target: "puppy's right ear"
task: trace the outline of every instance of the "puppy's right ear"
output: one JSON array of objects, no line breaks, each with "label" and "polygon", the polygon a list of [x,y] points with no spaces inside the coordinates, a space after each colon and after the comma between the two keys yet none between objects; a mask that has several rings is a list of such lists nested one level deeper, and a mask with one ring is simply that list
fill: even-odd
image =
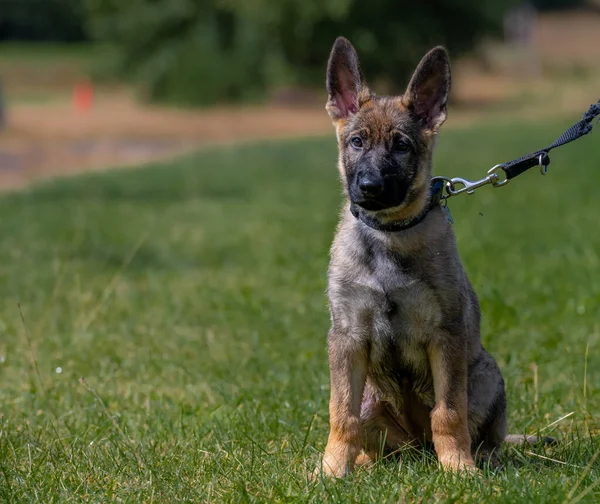
[{"label": "puppy's right ear", "polygon": [[328,62],[326,80],[327,91],[329,96],[326,108],[332,120],[335,121],[348,118],[352,114],[357,113],[362,103],[361,98],[368,96],[369,92],[364,82],[357,53],[351,43],[345,37],[338,37],[333,46]]}]

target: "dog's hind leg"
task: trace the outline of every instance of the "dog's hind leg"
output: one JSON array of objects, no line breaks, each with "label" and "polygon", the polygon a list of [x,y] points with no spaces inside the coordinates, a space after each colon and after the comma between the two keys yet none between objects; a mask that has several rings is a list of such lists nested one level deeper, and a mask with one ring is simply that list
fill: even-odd
[{"label": "dog's hind leg", "polygon": [[507,404],[504,383],[498,367],[494,359],[482,348],[479,355],[470,367],[468,392],[469,396],[469,429],[472,441],[472,448],[480,465],[487,463],[497,467],[499,450],[504,442],[514,445],[537,444],[554,444],[554,439],[545,437],[541,438],[519,434],[507,434],[507,423],[506,416]]},{"label": "dog's hind leg", "polygon": [[468,393],[469,401],[468,407],[469,429],[472,441],[472,449],[480,466],[488,462],[495,467],[498,463],[497,458],[499,450],[507,434],[507,425],[506,414],[507,406],[504,382],[499,369],[494,359],[482,348],[475,360],[470,366],[469,375]]}]

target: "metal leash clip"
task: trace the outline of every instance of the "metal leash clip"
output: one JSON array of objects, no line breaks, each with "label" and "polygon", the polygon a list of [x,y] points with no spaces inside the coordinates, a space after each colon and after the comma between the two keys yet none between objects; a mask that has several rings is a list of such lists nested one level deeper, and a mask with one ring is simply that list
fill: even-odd
[{"label": "metal leash clip", "polygon": [[[486,185],[490,184],[494,187],[501,187],[505,185],[510,181],[506,178],[501,180],[498,172],[503,166],[501,163],[489,169],[487,176],[479,180],[473,181],[459,177],[452,178],[442,177],[438,177],[445,181],[445,188],[447,193],[446,198],[464,193],[473,194],[475,190]],[[457,188],[457,185],[463,187]]]}]

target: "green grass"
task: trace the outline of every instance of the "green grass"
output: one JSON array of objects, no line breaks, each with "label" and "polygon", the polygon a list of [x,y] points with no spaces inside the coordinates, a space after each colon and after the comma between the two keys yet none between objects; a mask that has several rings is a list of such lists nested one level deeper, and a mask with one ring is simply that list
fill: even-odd
[{"label": "green grass", "polygon": [[[503,470],[473,477],[445,474],[437,470],[435,461],[419,453],[405,453],[402,462],[385,462],[342,481],[308,482],[308,475],[318,463],[328,432],[328,373],[325,343],[328,321],[325,292],[328,251],[340,202],[333,138],[260,144],[212,150],[169,164],[60,180],[0,199],[2,254],[0,274],[0,500],[11,502],[204,502],[574,502],[596,502],[600,499],[597,419],[600,403],[600,237],[599,228],[600,146],[597,133],[557,151],[545,179],[534,169],[503,189],[486,188],[451,202],[461,255],[483,305],[483,343],[498,360],[508,385],[510,431],[551,434],[561,440],[559,447],[505,451]],[[437,174],[481,177],[490,166],[551,142],[566,124],[522,124],[512,122],[443,133],[435,160]]]}]

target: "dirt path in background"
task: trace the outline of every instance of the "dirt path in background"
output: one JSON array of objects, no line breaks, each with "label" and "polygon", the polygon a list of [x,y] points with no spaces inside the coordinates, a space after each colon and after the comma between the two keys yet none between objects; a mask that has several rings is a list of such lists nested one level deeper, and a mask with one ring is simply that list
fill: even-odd
[{"label": "dirt path in background", "polygon": [[[124,92],[102,90],[89,113],[77,113],[69,100],[70,84],[61,81],[62,92],[57,99],[45,104],[17,103],[12,105],[7,114],[8,129],[0,130],[0,189],[19,188],[37,179],[116,166],[135,165],[150,161],[165,159],[206,146],[258,139],[333,134],[332,128],[324,108],[324,95],[316,103],[299,107],[281,106],[213,109],[200,111],[179,110],[141,105]],[[523,119],[568,113],[576,117],[599,97],[600,75],[595,67],[600,58],[600,16],[583,13],[564,13],[544,17],[536,27],[533,54],[542,71],[538,74],[525,75],[513,63],[502,50],[496,51],[497,62],[502,69],[496,72],[484,71],[472,61],[464,60],[454,65],[453,97],[462,105],[450,111],[446,128],[459,127],[485,120],[512,117]],[[27,79],[23,87],[35,86],[36,79]],[[551,73],[544,72],[544,67],[553,69]]]},{"label": "dirt path in background", "polygon": [[203,111],[189,111],[143,106],[122,94],[99,98],[89,113],[76,112],[69,102],[46,105],[21,105],[13,107],[8,118],[10,128],[0,132],[0,188],[17,188],[39,178],[86,171],[113,166],[133,165],[172,157],[201,147],[239,141],[324,134],[332,130],[323,107],[303,109],[288,109],[280,107],[256,108],[225,108]]}]

